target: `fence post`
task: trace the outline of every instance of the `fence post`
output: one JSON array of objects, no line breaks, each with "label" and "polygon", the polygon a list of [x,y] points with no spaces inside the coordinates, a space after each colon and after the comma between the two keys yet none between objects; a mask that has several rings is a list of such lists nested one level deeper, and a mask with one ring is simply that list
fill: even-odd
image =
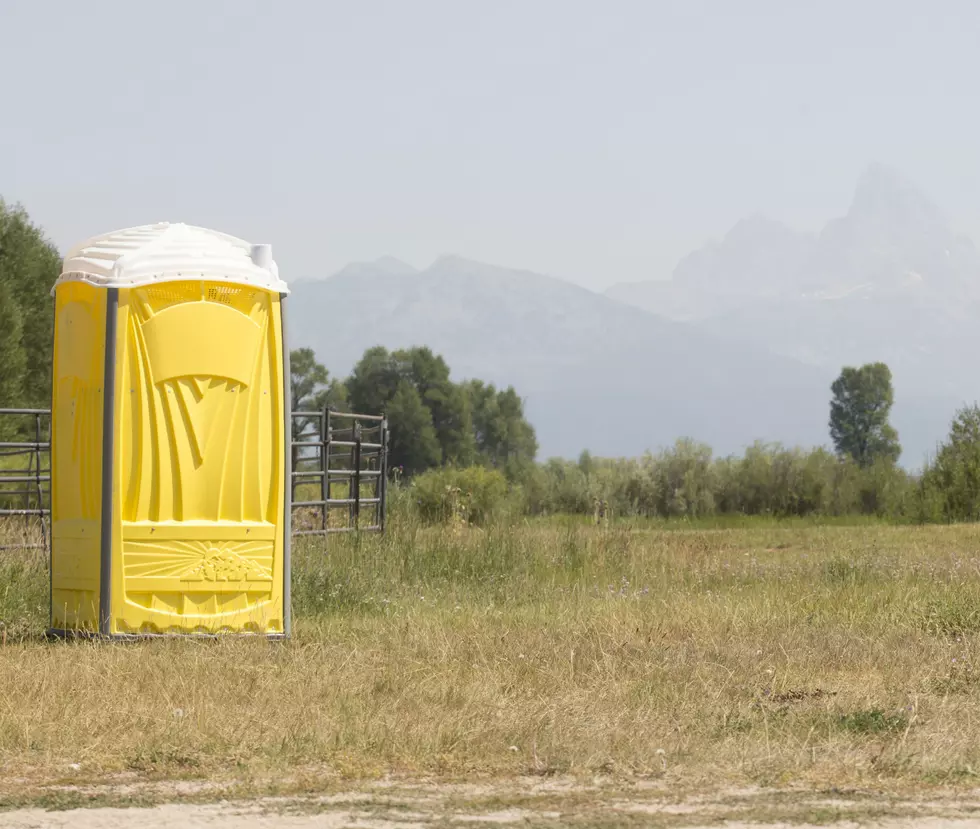
[{"label": "fence post", "polygon": [[30,519],[29,515],[30,509],[30,488],[29,481],[33,468],[35,458],[39,456],[39,447],[36,445],[27,452],[28,464],[24,477],[28,478],[28,483],[21,482],[24,487],[22,494],[23,498],[22,508],[25,515],[25,524],[29,526]]},{"label": "fence post", "polygon": [[320,424],[321,431],[320,438],[321,469],[322,475],[321,480],[322,520],[322,529],[325,535],[329,525],[329,503],[331,496],[330,461],[330,449],[332,437],[332,426],[329,407],[325,406],[322,413]]},{"label": "fence post", "polygon": [[379,513],[377,523],[382,534],[386,531],[386,524],[388,480],[388,422],[385,414],[381,422],[380,439],[381,447],[380,454],[378,494],[379,501],[378,506]]},{"label": "fence post", "polygon": [[[37,507],[40,512],[40,525],[42,537],[42,542],[47,549],[48,537],[44,512],[44,502],[42,486],[42,465],[40,445],[42,441],[41,422],[41,413],[35,413],[35,430],[36,460],[35,483],[37,494]],[[48,469],[49,487],[48,485],[49,494],[51,489],[52,469],[50,443],[49,438],[48,460],[49,459]]]},{"label": "fence post", "polygon": [[296,442],[296,438],[302,439],[302,434],[295,435],[293,431],[296,420],[290,412],[289,421],[286,426],[289,436],[288,447],[290,464],[289,465],[290,473],[288,483],[290,497],[289,499],[290,505],[296,498],[296,477],[294,473],[299,469]]},{"label": "fence post", "polygon": [[352,505],[353,521],[353,528],[359,529],[360,505],[361,456],[361,447],[362,435],[361,424],[355,420],[352,428],[354,441],[353,453],[354,451],[353,472],[351,489],[353,501]]}]

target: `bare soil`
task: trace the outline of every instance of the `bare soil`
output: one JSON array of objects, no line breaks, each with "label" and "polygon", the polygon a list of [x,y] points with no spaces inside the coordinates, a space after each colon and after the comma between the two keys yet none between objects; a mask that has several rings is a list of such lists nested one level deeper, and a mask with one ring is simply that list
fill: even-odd
[{"label": "bare soil", "polygon": [[[726,827],[730,829],[831,826],[942,829],[980,829],[980,791],[905,796],[880,792],[750,788],[717,790],[709,794],[672,794],[660,785],[588,784],[569,779],[522,780],[477,784],[382,782],[320,796],[259,797],[200,802],[196,798],[221,798],[221,789],[204,784],[160,782],[146,785],[49,787],[37,795],[39,805],[0,812],[0,827],[12,829],[114,829],[133,826],[142,829],[238,829],[270,827],[297,829],[356,827],[363,829],[424,829],[435,826],[484,827],[532,826],[633,827]],[[84,808],[71,807],[81,797],[87,803]],[[140,805],[160,798],[173,801]]]}]

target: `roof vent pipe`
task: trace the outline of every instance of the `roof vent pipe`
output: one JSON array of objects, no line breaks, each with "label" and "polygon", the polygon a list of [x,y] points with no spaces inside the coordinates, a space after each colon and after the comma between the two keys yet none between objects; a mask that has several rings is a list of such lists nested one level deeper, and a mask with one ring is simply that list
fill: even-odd
[{"label": "roof vent pipe", "polygon": [[254,244],[251,246],[250,257],[253,263],[257,266],[264,269],[269,270],[272,266],[273,261],[272,256],[272,249],[270,244]]}]

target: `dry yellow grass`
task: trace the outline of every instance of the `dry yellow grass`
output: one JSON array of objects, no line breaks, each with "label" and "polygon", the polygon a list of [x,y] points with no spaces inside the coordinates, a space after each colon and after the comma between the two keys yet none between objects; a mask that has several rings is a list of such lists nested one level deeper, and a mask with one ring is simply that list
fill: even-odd
[{"label": "dry yellow grass", "polygon": [[83,773],[89,780],[116,773],[268,781],[283,776],[308,788],[332,777],[375,778],[390,772],[460,779],[529,774],[661,778],[675,786],[773,784],[894,786],[973,785],[980,762],[980,540],[976,527],[889,528],[764,527],[725,531],[679,531],[532,526],[456,532],[396,526],[389,537],[332,542],[328,553],[311,544],[295,551],[296,636],[288,645],[232,640],[206,644],[180,641],[135,644],[45,643],[29,635],[42,629],[43,575],[35,565],[0,567],[0,617],[12,633],[0,657],[0,796]]}]

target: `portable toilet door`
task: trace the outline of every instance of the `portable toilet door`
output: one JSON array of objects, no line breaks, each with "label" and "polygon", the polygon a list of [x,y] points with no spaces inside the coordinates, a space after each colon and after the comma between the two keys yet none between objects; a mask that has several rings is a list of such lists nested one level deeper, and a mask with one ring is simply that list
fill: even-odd
[{"label": "portable toilet door", "polygon": [[90,240],[69,252],[54,290],[56,310],[52,420],[52,508],[51,629],[57,633],[84,632],[109,636],[240,633],[279,637],[289,634],[289,371],[282,312],[287,291],[268,248],[207,229],[166,223],[118,231]]}]

